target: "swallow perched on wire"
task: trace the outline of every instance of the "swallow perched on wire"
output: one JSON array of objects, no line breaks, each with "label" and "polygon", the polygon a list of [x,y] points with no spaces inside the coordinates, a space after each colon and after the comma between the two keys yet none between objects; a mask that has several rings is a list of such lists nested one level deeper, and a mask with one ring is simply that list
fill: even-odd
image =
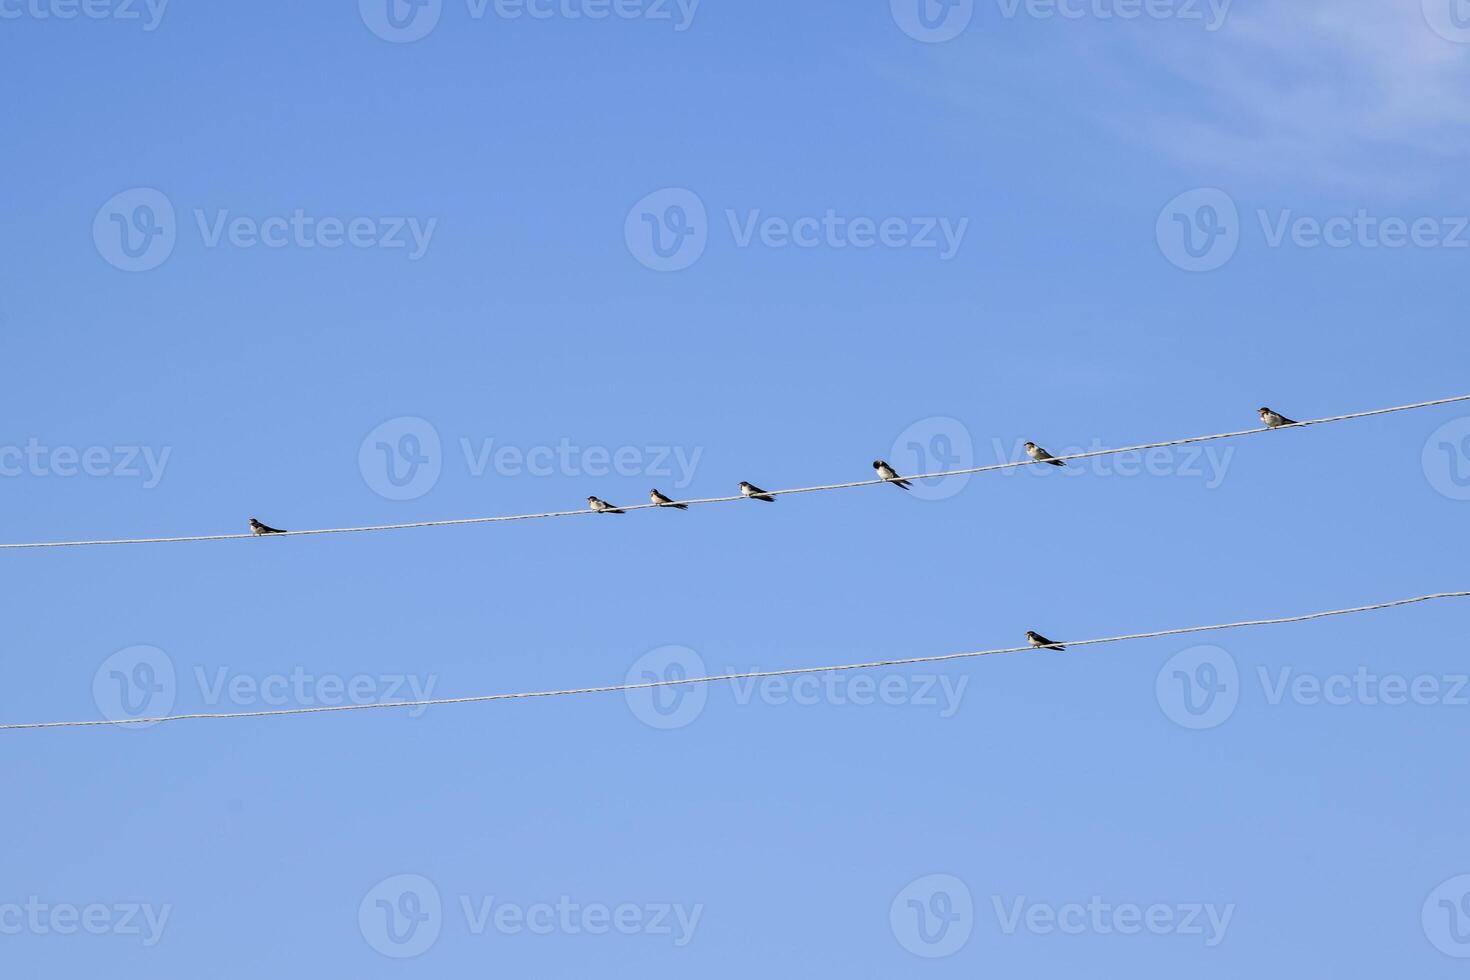
[{"label": "swallow perched on wire", "polygon": [[286,531],[268,526],[251,517],[249,520],[250,531],[257,536],[283,534],[287,533]]},{"label": "swallow perched on wire", "polygon": [[1065,461],[1054,458],[1048,451],[1034,443],[1029,441],[1025,443],[1024,448],[1028,456],[1034,461],[1048,463],[1055,466],[1062,467],[1067,465]]},{"label": "swallow perched on wire", "polygon": [[590,509],[598,513],[615,514],[623,514],[626,512],[594,496],[590,496],[587,498]]},{"label": "swallow perched on wire", "polygon": [[1033,648],[1054,650],[1055,651],[1063,651],[1066,649],[1065,645],[1056,643],[1036,632],[1028,630],[1026,634],[1028,641]]},{"label": "swallow perched on wire", "polygon": [[1295,425],[1299,423],[1278,413],[1267,407],[1262,407],[1257,411],[1262,422],[1269,428],[1276,428]]},{"label": "swallow perched on wire", "polygon": [[650,490],[650,499],[653,504],[659,507],[669,507],[681,510],[687,510],[689,506],[674,501],[655,488]]},{"label": "swallow perched on wire", "polygon": [[742,481],[739,486],[742,495],[750,499],[759,500],[766,502],[775,502],[775,497],[767,492],[748,482]]},{"label": "swallow perched on wire", "polygon": [[873,462],[873,467],[880,479],[907,490],[911,487],[910,481],[901,477],[886,461],[878,460]]}]

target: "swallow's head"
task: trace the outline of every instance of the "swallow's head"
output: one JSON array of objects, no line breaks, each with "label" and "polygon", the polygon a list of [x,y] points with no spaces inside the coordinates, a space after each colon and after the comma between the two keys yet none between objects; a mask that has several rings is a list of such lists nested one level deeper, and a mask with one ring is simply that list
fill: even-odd
[{"label": "swallow's head", "polygon": [[1041,637],[1034,631],[1028,630],[1026,634],[1029,641],[1036,642],[1041,641]]},{"label": "swallow's head", "polygon": [[1262,407],[1258,409],[1258,414],[1263,417],[1272,414],[1272,410],[1267,407]]},{"label": "swallow's head", "polygon": [[1027,452],[1032,452],[1037,449],[1037,445],[1033,442],[1028,442],[1024,443],[1024,447]]},{"label": "swallow's head", "polygon": [[872,465],[875,470],[883,468],[888,464],[881,460],[877,460],[872,463]]},{"label": "swallow's head", "polygon": [[753,489],[752,485],[746,481],[742,481],[739,485],[741,490],[748,490]]},{"label": "swallow's head", "polygon": [[586,499],[589,505],[595,504],[599,500],[594,496],[590,496]]},{"label": "swallow's head", "polygon": [[651,488],[649,492],[651,498],[656,498],[662,495],[660,493],[656,488]]}]

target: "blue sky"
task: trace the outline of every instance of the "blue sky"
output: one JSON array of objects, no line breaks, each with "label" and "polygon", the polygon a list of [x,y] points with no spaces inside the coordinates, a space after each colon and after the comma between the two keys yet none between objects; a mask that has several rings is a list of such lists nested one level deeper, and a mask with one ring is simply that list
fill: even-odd
[{"label": "blue sky", "polygon": [[[1307,418],[1465,393],[1464,284],[1470,13],[1446,3],[976,0],[975,4],[700,2],[429,3],[201,4],[0,0],[6,188],[0,251],[2,541],[243,532],[248,516],[293,529],[575,509],[589,496],[640,504],[652,485],[687,497],[866,478],[879,456],[907,469],[1011,459],[1028,438],[1058,452],[1249,427],[1262,403]],[[966,662],[651,699],[618,695],[134,728],[11,733],[0,741],[9,803],[0,817],[0,962],[6,975],[219,976],[746,976],[758,968],[819,975],[1232,977],[1253,972],[1453,976],[1470,953],[1463,602],[1304,625]],[[907,495],[888,487],[617,517],[268,540],[5,553],[4,722],[241,710],[600,685],[682,670],[761,670],[1011,646],[1029,629],[1072,639],[1331,608],[1466,587],[1461,536],[1470,499],[1470,410],[1451,406],[1212,445],[1211,454],[954,479]]]}]

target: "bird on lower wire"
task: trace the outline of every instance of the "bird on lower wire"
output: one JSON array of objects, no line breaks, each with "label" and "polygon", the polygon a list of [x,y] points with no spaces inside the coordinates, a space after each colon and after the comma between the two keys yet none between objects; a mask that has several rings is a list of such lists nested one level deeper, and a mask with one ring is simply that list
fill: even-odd
[{"label": "bird on lower wire", "polygon": [[1055,651],[1063,651],[1066,649],[1065,645],[1052,641],[1037,632],[1028,630],[1026,635],[1030,644],[1033,648],[1054,650]]},{"label": "bird on lower wire", "polygon": [[1257,411],[1262,422],[1269,428],[1277,428],[1299,424],[1299,423],[1278,413],[1267,407],[1262,407]]},{"label": "bird on lower wire", "polygon": [[250,531],[256,536],[284,534],[289,532],[268,526],[251,517],[249,520]]},{"label": "bird on lower wire", "polygon": [[879,478],[906,490],[910,488],[910,481],[900,476],[885,460],[875,460],[872,465]]},{"label": "bird on lower wire", "polygon": [[739,486],[742,495],[750,499],[759,500],[766,502],[774,502],[776,497],[748,482],[742,481]]}]

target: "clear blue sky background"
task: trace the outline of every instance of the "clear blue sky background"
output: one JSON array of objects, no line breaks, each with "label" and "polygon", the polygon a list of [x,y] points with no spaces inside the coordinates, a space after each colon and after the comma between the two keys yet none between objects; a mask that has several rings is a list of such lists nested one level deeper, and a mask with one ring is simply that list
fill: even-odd
[{"label": "clear blue sky background", "polygon": [[[297,529],[575,508],[590,494],[634,504],[667,476],[473,474],[461,446],[673,446],[701,454],[688,495],[865,478],[908,426],[959,419],[983,464],[1030,437],[1057,451],[1249,427],[1261,403],[1307,418],[1466,392],[1465,249],[1271,246],[1257,216],[1463,216],[1469,48],[1432,31],[1418,2],[1238,2],[1218,31],[1177,19],[1039,18],[982,0],[963,34],[933,45],[906,35],[885,1],[704,0],[683,32],[667,19],[475,19],[460,0],[416,43],[380,40],[351,3],[176,3],[151,32],[134,20],[0,19],[4,185],[0,266],[3,445],[170,449],[162,481],[28,469],[0,480],[0,541],[240,532],[248,515]],[[951,717],[931,705],[782,704],[715,686],[692,724],[664,732],[643,723],[623,695],[152,727],[11,733],[1,740],[0,903],[169,905],[163,936],[0,934],[0,971],[11,977],[512,976],[1008,976],[1460,975],[1420,924],[1427,896],[1470,867],[1464,753],[1470,706],[1271,703],[1256,670],[1444,677],[1465,672],[1466,605],[1449,604],[1214,637],[1239,666],[1239,706],[1223,725],[1188,731],[1160,707],[1155,678],[1189,638],[875,672],[968,684]],[[1220,485],[1189,475],[983,475],[939,501],[883,487],[667,513],[349,536],[4,553],[3,721],[99,718],[93,675],[119,649],[151,644],[176,667],[177,712],[270,707],[209,697],[196,678],[415,674],[446,696],[618,683],[648,650],[682,644],[711,669],[766,669],[1010,646],[1029,628],[1072,639],[1305,611],[1465,587],[1466,508],[1421,459],[1437,428],[1470,412],[1452,407],[1237,441]],[[311,216],[438,219],[427,254],[412,262],[402,249],[207,247],[193,212],[265,218],[302,209]],[[740,247],[724,213],[969,219],[957,256],[916,248]],[[661,935],[474,934],[460,901],[703,906],[691,943]],[[1088,902],[1234,905],[1226,936],[1005,933],[993,904]],[[155,270],[120,272],[93,243],[93,219],[113,194],[155,187],[177,209],[175,250]],[[708,249],[682,272],[645,269],[624,237],[630,208],[666,187],[690,188],[708,209]],[[890,906],[910,882],[935,873],[963,880],[974,902],[969,940],[944,959],[917,958],[890,925]],[[413,960],[380,956],[359,924],[359,905],[381,880],[424,875],[443,899],[438,940]],[[1239,249],[1221,269],[1184,272],[1155,233],[1165,204],[1194,188],[1221,188],[1239,209]],[[373,427],[404,415],[428,419],[442,440],[440,479],[415,500],[385,499],[358,462]]]}]

